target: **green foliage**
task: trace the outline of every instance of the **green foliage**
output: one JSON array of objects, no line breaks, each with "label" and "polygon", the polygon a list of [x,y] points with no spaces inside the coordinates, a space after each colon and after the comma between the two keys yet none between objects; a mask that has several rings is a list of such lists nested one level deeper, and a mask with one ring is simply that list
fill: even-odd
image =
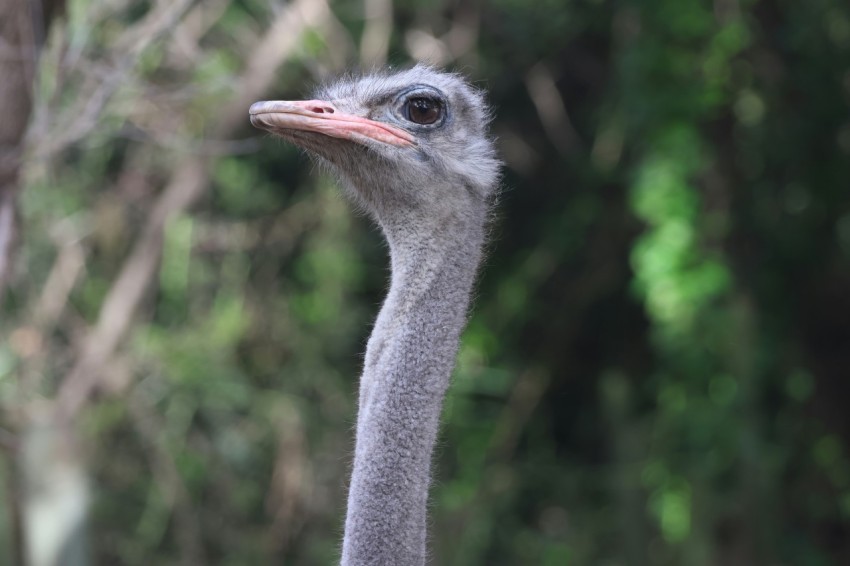
[{"label": "green foliage", "polygon": [[[850,459],[846,413],[850,299],[850,120],[850,9],[839,0],[706,2],[689,0],[434,3],[416,0],[394,3],[387,60],[407,64],[411,54],[427,47],[489,91],[506,171],[493,236],[446,406],[431,495],[435,565],[571,565],[850,564]],[[0,319],[1,442],[24,431],[27,416],[54,399],[134,246],[146,236],[151,209],[185,161],[204,159],[205,192],[192,209],[169,217],[158,248],[155,276],[78,427],[94,494],[90,530],[94,562],[129,564],[331,564],[337,561],[361,353],[387,283],[386,249],[375,229],[349,206],[332,182],[290,147],[245,127],[212,140],[245,77],[266,61],[251,57],[279,9],[259,1],[193,3],[164,33],[144,38],[131,58],[120,47],[160,3],[72,1],[52,31],[40,68],[32,136],[45,142],[28,159],[21,204],[26,239],[17,262],[22,266]],[[275,39],[293,44],[266,98],[297,98],[326,75],[357,59],[358,45],[379,19],[367,19],[364,2],[331,2],[332,17],[310,11],[308,29]],[[548,80],[555,99],[542,102],[530,86],[532,76]],[[11,540],[9,519],[0,519],[0,549]],[[552,128],[570,129],[573,145],[562,144]],[[10,455],[0,470],[8,480],[17,461]],[[83,134],[53,148],[49,144],[76,130]]]}]

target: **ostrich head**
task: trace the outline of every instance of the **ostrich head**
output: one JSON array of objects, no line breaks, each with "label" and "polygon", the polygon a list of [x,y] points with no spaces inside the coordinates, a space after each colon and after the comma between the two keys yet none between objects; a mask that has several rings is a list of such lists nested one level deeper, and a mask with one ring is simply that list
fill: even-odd
[{"label": "ostrich head", "polygon": [[252,124],[298,144],[337,174],[350,195],[376,218],[389,242],[392,270],[391,286],[368,343],[360,389],[356,449],[349,494],[342,562],[344,566],[367,564],[420,566],[425,564],[427,493],[430,482],[430,460],[438,429],[441,406],[453,366],[485,235],[484,228],[500,165],[487,132],[489,115],[482,95],[457,76],[421,66],[405,71],[346,78],[319,89],[311,101],[260,101],[250,108]]},{"label": "ostrich head", "polygon": [[266,101],[254,103],[250,110],[252,124],[301,146],[332,170],[352,197],[374,215],[389,236],[396,221],[406,222],[424,215],[435,220],[486,211],[499,174],[499,162],[487,130],[490,117],[483,96],[457,75],[437,71],[423,65],[405,71],[344,78],[318,89],[311,101]]}]

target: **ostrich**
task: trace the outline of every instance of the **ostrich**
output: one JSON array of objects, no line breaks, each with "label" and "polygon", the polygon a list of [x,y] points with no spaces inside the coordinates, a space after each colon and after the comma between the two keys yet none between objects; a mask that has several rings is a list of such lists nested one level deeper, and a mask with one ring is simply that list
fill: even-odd
[{"label": "ostrich", "polygon": [[354,460],[349,492],[342,553],[342,566],[418,566],[426,562],[426,520],[431,458],[437,434],[442,404],[454,364],[484,243],[487,221],[501,166],[488,133],[489,114],[483,96],[460,77],[421,65],[404,71],[345,78],[320,89],[311,101],[259,101],[250,107],[251,123],[302,147],[335,174],[348,195],[378,223],[388,243],[391,263],[391,285],[368,341],[360,384]]}]

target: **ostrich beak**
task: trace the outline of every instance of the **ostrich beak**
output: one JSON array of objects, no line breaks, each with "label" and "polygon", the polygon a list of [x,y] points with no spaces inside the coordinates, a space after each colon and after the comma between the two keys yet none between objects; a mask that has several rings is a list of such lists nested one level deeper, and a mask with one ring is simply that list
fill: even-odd
[{"label": "ostrich beak", "polygon": [[254,103],[249,110],[251,123],[256,127],[274,133],[287,130],[297,130],[317,133],[336,138],[349,140],[363,144],[369,141],[375,141],[400,147],[409,147],[415,144],[415,138],[408,132],[388,124],[341,112],[331,103],[319,100],[307,101],[262,101]]}]

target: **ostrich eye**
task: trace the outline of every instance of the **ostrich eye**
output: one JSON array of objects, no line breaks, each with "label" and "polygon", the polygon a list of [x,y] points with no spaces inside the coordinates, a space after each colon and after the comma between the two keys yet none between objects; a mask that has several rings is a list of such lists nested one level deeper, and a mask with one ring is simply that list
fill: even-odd
[{"label": "ostrich eye", "polygon": [[405,104],[404,109],[405,117],[409,120],[415,123],[425,125],[433,124],[441,118],[443,111],[442,103],[437,99],[421,97],[415,97],[408,100]]}]

